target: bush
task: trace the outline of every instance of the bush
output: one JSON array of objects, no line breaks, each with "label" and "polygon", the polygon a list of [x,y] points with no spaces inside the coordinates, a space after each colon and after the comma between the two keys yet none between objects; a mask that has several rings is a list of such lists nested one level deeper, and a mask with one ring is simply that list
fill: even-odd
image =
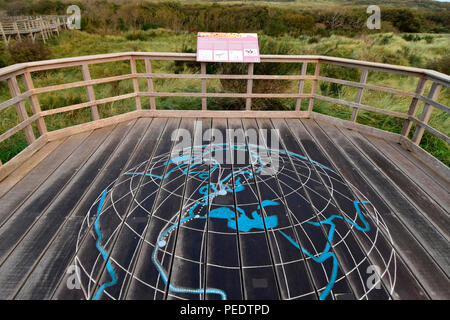
[{"label": "bush", "polygon": [[142,41],[146,41],[147,39],[147,35],[142,31],[133,31],[125,35],[126,40],[133,41],[138,40]]},{"label": "bush", "polygon": [[49,59],[51,55],[51,50],[47,47],[40,41],[25,40],[23,41],[18,41],[11,43],[8,47],[8,53],[13,64],[14,63],[19,63],[35,61],[44,60]]},{"label": "bush", "polygon": [[450,75],[450,55],[449,55],[439,58],[436,59],[429,63],[428,62],[427,68],[430,69],[444,73],[448,75]]}]

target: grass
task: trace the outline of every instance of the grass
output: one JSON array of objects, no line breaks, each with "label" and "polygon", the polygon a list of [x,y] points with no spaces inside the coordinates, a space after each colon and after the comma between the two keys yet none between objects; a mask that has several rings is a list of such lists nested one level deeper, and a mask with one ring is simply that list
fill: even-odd
[{"label": "grass", "polygon": [[[261,52],[277,54],[282,47],[284,54],[316,54],[419,67],[427,67],[434,59],[448,56],[450,48],[450,34],[428,35],[419,34],[415,37],[399,34],[383,34],[365,35],[355,38],[336,36],[325,38],[313,38],[308,36],[272,38],[265,36],[260,37]],[[180,52],[186,51],[195,52],[196,42],[196,34],[185,32],[177,32],[161,29],[142,31],[131,31],[121,35],[103,36],[80,31],[62,32],[60,37],[51,39],[48,44],[52,52],[52,58],[58,58],[129,51]],[[42,109],[46,110],[88,101],[85,88],[71,88],[38,95]],[[380,108],[407,113],[411,99],[390,94],[365,90],[361,103]],[[79,68],[67,68],[62,70],[56,70],[33,74],[35,87],[40,87],[83,80]],[[376,72],[369,72],[368,83],[414,92],[418,79]],[[89,108],[46,117],[46,123],[50,131],[76,124],[90,121]],[[400,133],[403,123],[401,119],[360,111],[357,122],[393,132]],[[155,90],[168,92],[184,91],[199,92],[201,88],[200,80],[190,79],[155,79]],[[426,132],[422,141],[421,146],[450,167],[450,150],[449,145]],[[94,85],[96,99],[132,92],[133,88],[131,79],[108,84]],[[26,144],[23,133],[18,133],[0,144],[0,158],[3,164],[24,148]],[[97,78],[129,73],[129,64],[125,62],[113,62],[91,66],[91,77]],[[198,109],[201,105],[201,98],[156,98],[158,107],[166,109]],[[172,61],[156,61],[152,64],[153,72],[199,73],[197,67],[192,64],[176,63]],[[329,84],[319,84],[319,93],[336,97],[343,100],[354,101],[357,89],[345,86],[333,86]],[[351,113],[351,108],[317,100],[313,110],[349,120]],[[100,116],[105,117],[135,109],[134,98],[99,106]],[[322,75],[349,80],[358,81],[360,75],[359,70],[332,66],[323,67]],[[450,136],[450,118],[448,114],[435,109],[430,120],[430,125],[445,134]],[[0,134],[18,123],[14,105],[0,112]],[[207,102],[211,109],[235,108],[243,103],[242,99],[211,99]],[[284,109],[292,109],[296,103],[294,99],[270,101]],[[208,82],[208,92],[224,92],[220,81],[212,80]],[[438,101],[446,106],[450,105],[450,89],[443,88]],[[0,102],[10,98],[9,91],[4,81],[0,85]],[[286,92],[296,92],[298,81],[286,81]],[[138,72],[144,72],[144,63],[138,60]],[[312,85],[310,81],[305,81],[305,92],[309,92]],[[140,79],[139,83],[142,91],[146,86],[146,79]],[[149,98],[142,98],[144,108],[149,108]],[[309,101],[304,98],[303,109]],[[307,72],[313,74],[312,65]],[[23,90],[23,84],[19,78],[19,84]],[[31,116],[29,103],[26,107]],[[212,64],[210,68],[219,68]]]}]

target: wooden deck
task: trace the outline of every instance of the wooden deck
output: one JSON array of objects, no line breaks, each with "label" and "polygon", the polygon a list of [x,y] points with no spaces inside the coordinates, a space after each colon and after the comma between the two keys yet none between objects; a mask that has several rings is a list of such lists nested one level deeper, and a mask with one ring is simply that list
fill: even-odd
[{"label": "wooden deck", "polygon": [[[450,299],[450,196],[450,175],[439,174],[415,155],[396,143],[316,119],[162,118],[142,117],[48,142],[0,183],[0,299]],[[242,129],[248,132],[259,128],[258,145],[254,146],[247,137],[241,145],[229,139],[222,141],[207,139],[211,128],[225,134],[227,129]],[[177,127],[191,133],[193,147],[190,155],[178,158],[171,153],[178,145],[170,138]],[[212,159],[220,150],[234,160],[218,164]],[[259,156],[271,154],[263,165]],[[246,161],[235,161],[240,151]],[[271,174],[260,171],[263,167],[272,168]],[[200,149],[200,158],[193,156]],[[272,141],[280,141],[275,148]]]}]

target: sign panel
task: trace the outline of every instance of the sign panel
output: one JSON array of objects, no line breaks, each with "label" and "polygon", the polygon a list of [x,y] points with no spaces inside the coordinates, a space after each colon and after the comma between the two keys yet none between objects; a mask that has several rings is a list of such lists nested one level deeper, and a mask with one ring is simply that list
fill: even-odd
[{"label": "sign panel", "polygon": [[199,31],[197,39],[197,61],[202,62],[230,62],[245,63],[260,62],[260,57],[257,34],[255,33],[222,33],[200,32]]}]

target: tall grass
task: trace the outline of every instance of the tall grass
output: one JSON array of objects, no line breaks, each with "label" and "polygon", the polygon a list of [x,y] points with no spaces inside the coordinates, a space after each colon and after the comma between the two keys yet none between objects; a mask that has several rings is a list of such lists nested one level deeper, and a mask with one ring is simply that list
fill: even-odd
[{"label": "tall grass", "polygon": [[[307,36],[293,37],[286,36],[275,38],[260,36],[261,52],[265,54],[316,54],[426,68],[438,60],[450,56],[450,34],[433,35],[417,34],[414,38],[404,34],[382,34],[367,35],[356,38],[337,36],[321,38]],[[176,32],[163,29],[150,29],[145,31],[130,31],[116,36],[103,36],[80,31],[62,32],[60,37],[52,39],[47,43],[52,52],[52,58],[58,58],[127,51],[166,52],[195,52],[196,44],[196,33]],[[88,101],[85,88],[72,88],[39,95],[39,99],[42,109],[46,110]],[[396,96],[386,93],[365,90],[362,103],[379,108],[402,112],[406,112],[411,102],[410,98]],[[40,87],[83,80],[79,68],[64,69],[33,74],[35,87]],[[369,72],[368,83],[414,92],[418,79],[379,72]],[[49,131],[91,120],[89,109],[84,109],[45,118]],[[201,84],[199,79],[155,79],[155,90],[167,92],[185,91],[200,92]],[[394,132],[400,132],[403,120],[361,111],[357,122]],[[446,143],[427,133],[425,133],[421,146],[450,167],[450,148]],[[90,66],[92,78],[98,78],[130,73],[128,62],[113,62]],[[197,64],[169,61],[156,61],[152,64],[153,72],[176,73],[199,73]],[[133,88],[130,79],[112,83],[93,86],[97,98],[102,98],[132,92]],[[158,108],[169,109],[199,109],[201,105],[201,98],[184,98],[166,97],[156,99]],[[23,134],[19,133],[0,144],[0,160],[6,162],[26,146]],[[319,93],[345,100],[354,101],[357,89],[346,86],[320,83]],[[349,120],[351,113],[351,108],[317,100],[313,110]],[[134,98],[99,106],[100,115],[104,117],[122,113],[136,108]],[[359,81],[360,73],[357,69],[329,66],[324,66],[321,75],[349,80]],[[435,109],[429,125],[450,136],[450,116]],[[243,107],[243,99],[218,99],[208,98],[208,107],[212,109],[234,109]],[[19,122],[13,106],[0,112],[0,134]],[[273,99],[269,101],[259,101],[255,100],[255,104],[265,109],[272,105],[278,109],[289,110],[295,107],[295,99]],[[277,92],[296,92],[298,81],[283,81],[282,85],[261,83],[261,91],[275,88]],[[233,88],[218,80],[208,80],[208,92],[225,92]],[[229,65],[224,66],[209,64],[208,72],[234,72],[241,73],[240,65],[233,66]],[[288,70],[266,67],[261,64],[256,68],[263,68],[260,73],[298,73],[298,65]],[[438,101],[445,105],[450,105],[450,90],[444,87]],[[8,89],[5,83],[0,83],[0,102],[10,98]],[[311,81],[305,81],[305,94],[311,91]],[[142,91],[146,89],[146,79],[140,79],[139,84]],[[143,108],[149,108],[149,98],[142,98]],[[143,62],[137,61],[138,72],[144,72]],[[303,109],[307,104],[309,99],[303,99]],[[312,64],[307,73],[313,74]],[[28,101],[25,105],[31,114]],[[24,85],[19,81],[22,91]]]}]

